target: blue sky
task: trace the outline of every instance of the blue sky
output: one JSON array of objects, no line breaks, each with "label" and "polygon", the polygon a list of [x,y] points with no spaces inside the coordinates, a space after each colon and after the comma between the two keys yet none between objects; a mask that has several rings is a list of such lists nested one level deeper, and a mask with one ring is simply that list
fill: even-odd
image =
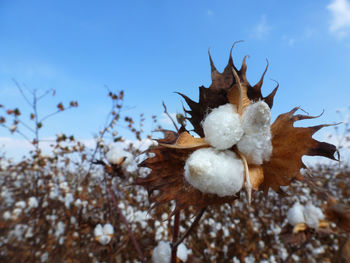
[{"label": "blue sky", "polygon": [[[162,100],[166,102],[169,112],[181,112],[181,99],[173,91],[179,91],[197,100],[199,85],[210,86],[210,70],[207,52],[209,47],[217,69],[222,70],[226,64],[232,43],[238,40],[246,41],[236,46],[233,56],[238,68],[243,57],[248,54],[248,80],[253,84],[258,81],[265,67],[267,58],[270,64],[263,87],[265,94],[269,93],[275,85],[271,78],[279,81],[280,87],[275,99],[273,117],[298,105],[311,114],[320,114],[324,108],[325,113],[317,122],[338,122],[337,109],[347,108],[350,103],[350,0],[268,1],[236,1],[232,0],[212,1],[169,1],[131,1],[24,1],[0,1],[0,102],[8,107],[19,106],[26,109],[13,82],[13,78],[29,88],[43,90],[50,88],[56,89],[56,97],[48,99],[41,107],[42,112],[51,111],[59,101],[79,100],[80,107],[52,119],[42,131],[43,136],[51,137],[60,132],[73,134],[82,139],[88,139],[102,126],[110,106],[106,93],[106,86],[113,90],[124,90],[126,97],[125,104],[132,108],[125,113],[134,116],[144,113],[149,122],[152,115],[162,116]],[[9,132],[0,129],[0,137],[9,137]],[[125,133],[121,127],[120,133]]]}]

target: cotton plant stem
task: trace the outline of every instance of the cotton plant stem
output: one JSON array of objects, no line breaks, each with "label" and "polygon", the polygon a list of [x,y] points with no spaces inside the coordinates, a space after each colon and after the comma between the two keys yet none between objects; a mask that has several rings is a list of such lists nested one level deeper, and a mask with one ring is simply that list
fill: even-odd
[{"label": "cotton plant stem", "polygon": [[129,236],[132,241],[137,252],[141,261],[141,262],[145,263],[146,261],[146,260],[135,237],[129,225],[129,223],[128,221],[123,214],[121,210],[118,206],[118,203],[114,193],[110,185],[109,190],[110,194],[112,198],[112,201],[116,209],[118,214],[119,214],[120,218],[125,225],[128,231]]},{"label": "cotton plant stem", "polygon": [[189,235],[198,224],[201,218],[206,210],[206,208],[203,208],[197,215],[196,217],[189,228],[185,233],[173,246],[177,246],[176,247],[182,243]]},{"label": "cotton plant stem", "polygon": [[179,234],[180,218],[180,211],[178,211],[175,213],[174,220],[173,233],[172,248],[171,259],[171,263],[176,263],[177,257],[177,246],[175,246]]}]

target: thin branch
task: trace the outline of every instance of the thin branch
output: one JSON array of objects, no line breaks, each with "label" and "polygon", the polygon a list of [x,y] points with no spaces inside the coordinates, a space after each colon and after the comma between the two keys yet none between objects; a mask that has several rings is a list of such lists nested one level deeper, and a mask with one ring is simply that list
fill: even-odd
[{"label": "thin branch", "polygon": [[109,191],[112,198],[112,200],[118,214],[119,214],[120,218],[123,222],[125,225],[128,231],[130,238],[132,241],[138,254],[138,255],[142,262],[146,262],[146,260],[135,237],[129,225],[129,223],[123,214],[119,207],[114,193],[110,185],[109,187]]},{"label": "thin branch", "polygon": [[45,91],[42,95],[37,98],[37,101],[39,101],[48,95],[51,91],[54,92],[54,89],[49,89]]},{"label": "thin branch", "polygon": [[26,95],[25,94],[19,83],[14,79],[12,79],[16,86],[20,92],[25,101],[32,107],[34,106],[32,104]]},{"label": "thin branch", "polygon": [[[42,118],[39,122],[42,122],[51,117],[63,111],[59,109],[60,110],[58,110],[47,115]],[[70,107],[65,108],[64,111],[74,108],[72,106],[68,106]]]},{"label": "thin branch", "polygon": [[26,123],[19,119],[17,119],[18,123],[19,123],[29,130],[30,131],[35,134],[35,130],[28,125]]},{"label": "thin branch", "polygon": [[164,108],[164,112],[169,118],[173,124],[176,129],[176,131],[180,131],[179,130],[177,126],[176,123],[169,113],[168,114],[167,108],[163,100],[162,104]]},{"label": "thin branch", "polygon": [[206,208],[203,208],[197,215],[196,217],[189,228],[185,233],[173,246],[177,246],[176,247],[182,243],[189,235],[198,224],[201,218],[206,210]]}]

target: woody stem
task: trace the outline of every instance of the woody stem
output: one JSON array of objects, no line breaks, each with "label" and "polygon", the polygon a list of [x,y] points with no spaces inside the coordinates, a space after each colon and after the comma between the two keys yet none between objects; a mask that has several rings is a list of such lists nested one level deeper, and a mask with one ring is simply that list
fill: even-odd
[{"label": "woody stem", "polygon": [[177,246],[175,245],[179,234],[180,218],[180,210],[175,213],[174,222],[173,231],[173,235],[172,246],[171,263],[176,263],[177,255]]}]

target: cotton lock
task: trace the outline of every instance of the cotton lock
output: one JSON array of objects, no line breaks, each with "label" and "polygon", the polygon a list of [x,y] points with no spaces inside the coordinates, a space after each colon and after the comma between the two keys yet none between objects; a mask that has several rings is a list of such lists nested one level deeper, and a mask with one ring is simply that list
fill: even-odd
[{"label": "cotton lock", "polygon": [[203,148],[192,153],[186,162],[184,175],[187,182],[197,189],[204,193],[215,194],[221,197],[226,196],[232,196],[241,190],[244,180],[244,167],[242,161],[238,158],[234,152],[228,150],[220,151],[213,148]]},{"label": "cotton lock", "polygon": [[203,129],[205,136],[205,140],[211,145],[217,149],[223,150],[231,148],[234,145],[240,140],[243,134],[243,130],[242,128],[239,114],[237,112],[236,107],[231,104],[226,104],[212,110],[207,116],[202,123]]}]

